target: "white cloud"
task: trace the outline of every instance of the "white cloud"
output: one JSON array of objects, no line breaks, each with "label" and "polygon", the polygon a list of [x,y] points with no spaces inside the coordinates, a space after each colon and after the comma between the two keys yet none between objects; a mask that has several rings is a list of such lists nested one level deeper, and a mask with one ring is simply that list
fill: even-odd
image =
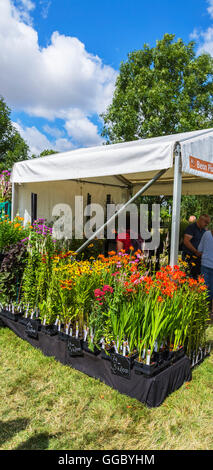
[{"label": "white cloud", "polygon": [[45,0],[40,0],[40,2],[39,2],[41,6],[41,16],[45,19],[47,18],[50,6],[51,6],[51,1]]},{"label": "white cloud", "polygon": [[[6,101],[13,109],[24,111],[33,116],[39,116],[53,121],[57,118],[63,119],[69,132],[73,131],[76,139],[77,133],[81,143],[84,139],[81,133],[87,130],[90,142],[100,142],[97,127],[92,124],[90,120],[92,115],[99,114],[106,110],[112,99],[117,73],[112,67],[105,65],[99,57],[87,51],[84,44],[76,37],[66,36],[56,31],[52,34],[49,44],[44,47],[40,47],[37,32],[29,22],[24,21],[23,14],[28,15],[32,12],[35,5],[31,0],[21,0],[14,5],[11,0],[0,0],[0,41],[1,45],[0,64],[0,90]],[[70,122],[70,115],[77,109],[80,117],[77,123]]]},{"label": "white cloud", "polygon": [[[190,34],[190,38],[197,41],[199,46],[197,52],[198,55],[204,52],[209,54],[213,56],[213,25],[203,31],[200,29],[195,28],[193,32]],[[206,0],[206,2],[208,6],[207,11],[211,18],[213,18],[213,0]]]},{"label": "white cloud", "polygon": [[28,24],[32,24],[32,18],[30,14],[35,8],[35,3],[30,0],[10,0],[14,2],[12,2],[13,13],[14,17]]},{"label": "white cloud", "polygon": [[56,127],[49,126],[48,124],[45,124],[43,127],[44,132],[51,136],[55,138],[61,138],[64,134],[64,132],[58,128]]},{"label": "white cloud", "polygon": [[67,139],[65,138],[59,138],[55,140],[55,144],[54,145],[53,150],[58,150],[56,151],[62,152],[72,150],[76,147]]},{"label": "white cloud", "polygon": [[94,146],[103,144],[103,140],[98,134],[98,130],[97,126],[92,123],[88,118],[83,116],[78,110],[73,110],[69,117],[66,121],[65,128],[69,136],[70,136],[77,142],[82,146]]},{"label": "white cloud", "polygon": [[209,5],[209,7],[207,9],[208,12],[213,19],[213,0],[207,0],[207,2]]},{"label": "white cloud", "polygon": [[30,127],[24,126],[21,123],[13,122],[14,127],[15,127],[28,145],[30,149],[31,154],[39,155],[42,151],[46,149],[50,149],[55,150],[61,152],[71,150],[74,148],[73,144],[68,139],[64,138],[58,138],[53,141],[51,141],[42,133],[34,126]]},{"label": "white cloud", "polygon": [[213,56],[213,26],[211,27],[210,27],[205,31],[200,33],[201,43],[200,41],[200,46],[198,50],[198,54],[203,53],[201,52],[206,52]]}]

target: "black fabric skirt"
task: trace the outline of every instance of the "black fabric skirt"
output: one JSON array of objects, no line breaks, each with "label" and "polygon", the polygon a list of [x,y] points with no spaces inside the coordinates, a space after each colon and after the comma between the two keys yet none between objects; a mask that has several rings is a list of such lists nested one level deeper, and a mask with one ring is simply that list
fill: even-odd
[{"label": "black fabric skirt", "polygon": [[41,350],[44,355],[53,357],[60,362],[103,382],[107,385],[117,390],[121,393],[136,399],[150,407],[157,407],[161,405],[167,396],[182,386],[185,381],[190,381],[192,377],[191,370],[191,364],[189,358],[185,355],[175,363],[169,366],[164,370],[153,377],[147,377],[143,375],[138,375],[133,365],[131,369],[129,379],[119,376],[112,373],[111,362],[103,359],[101,354],[97,355],[84,351],[82,356],[71,357],[67,345],[67,341],[62,341],[58,335],[52,336],[48,335],[39,330],[37,338],[29,337],[26,331],[26,326],[0,315],[0,318],[5,326],[9,327],[13,332],[21,338],[28,341],[31,345]]}]

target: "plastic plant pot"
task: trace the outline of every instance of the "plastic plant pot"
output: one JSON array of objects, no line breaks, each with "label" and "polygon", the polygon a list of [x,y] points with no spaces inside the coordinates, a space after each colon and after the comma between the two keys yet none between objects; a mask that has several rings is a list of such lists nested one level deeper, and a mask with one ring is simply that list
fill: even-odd
[{"label": "plastic plant pot", "polygon": [[102,347],[101,352],[101,357],[102,359],[110,361],[110,353],[111,355],[114,351],[114,347],[112,346],[108,346],[110,347],[106,347],[103,349]]},{"label": "plastic plant pot", "polygon": [[69,335],[62,331],[59,331],[58,334],[60,340],[63,341],[67,341],[69,337]]},{"label": "plastic plant pot", "polygon": [[58,333],[58,331],[56,325],[52,324],[48,324],[50,325],[42,325],[41,327],[41,331],[45,334],[51,336],[57,335]]},{"label": "plastic plant pot", "polygon": [[7,310],[2,310],[1,313],[2,316],[4,316],[10,320],[17,322],[21,316],[19,313],[13,313]]},{"label": "plastic plant pot", "polygon": [[118,375],[124,378],[129,379],[131,378],[131,370],[133,367],[136,356],[139,354],[135,353],[128,356],[124,356],[118,353],[113,352],[110,356],[111,364],[111,372],[116,375]]},{"label": "plastic plant pot", "polygon": [[94,350],[92,350],[89,346],[89,345],[88,341],[82,341],[82,349],[86,352],[87,352],[96,356],[100,354],[101,350],[99,349],[95,346],[94,345]]},{"label": "plastic plant pot", "polygon": [[143,375],[148,377],[152,377],[161,371],[162,369],[157,362],[153,362],[149,365],[146,364],[142,362],[135,360],[134,363],[134,369],[135,373],[139,375]]}]

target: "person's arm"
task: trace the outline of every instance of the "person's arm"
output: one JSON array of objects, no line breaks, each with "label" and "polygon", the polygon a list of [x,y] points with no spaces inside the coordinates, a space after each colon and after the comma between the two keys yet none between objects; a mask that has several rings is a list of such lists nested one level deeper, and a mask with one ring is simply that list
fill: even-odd
[{"label": "person's arm", "polygon": [[205,237],[206,234],[205,233],[202,237],[198,247],[198,251],[202,253],[204,251]]},{"label": "person's arm", "polygon": [[190,240],[193,238],[192,235],[186,234],[184,234],[184,238],[183,242],[186,247],[190,251],[196,256],[199,257],[201,256],[201,252],[194,247]]}]

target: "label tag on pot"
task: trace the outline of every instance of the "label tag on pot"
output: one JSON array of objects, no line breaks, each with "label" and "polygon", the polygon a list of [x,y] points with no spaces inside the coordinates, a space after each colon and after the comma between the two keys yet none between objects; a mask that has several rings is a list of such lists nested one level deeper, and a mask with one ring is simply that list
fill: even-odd
[{"label": "label tag on pot", "polygon": [[70,336],[68,339],[67,343],[67,347],[69,355],[72,357],[77,356],[81,356],[83,355],[83,351],[81,345],[80,339],[73,337]]},{"label": "label tag on pot", "polygon": [[111,354],[111,372],[116,375],[118,375],[124,378],[130,379],[131,374],[130,361],[128,358],[119,354]]},{"label": "label tag on pot", "polygon": [[27,336],[37,339],[38,337],[38,322],[35,320],[29,319],[29,320],[26,325],[25,330],[25,334],[26,332]]}]

